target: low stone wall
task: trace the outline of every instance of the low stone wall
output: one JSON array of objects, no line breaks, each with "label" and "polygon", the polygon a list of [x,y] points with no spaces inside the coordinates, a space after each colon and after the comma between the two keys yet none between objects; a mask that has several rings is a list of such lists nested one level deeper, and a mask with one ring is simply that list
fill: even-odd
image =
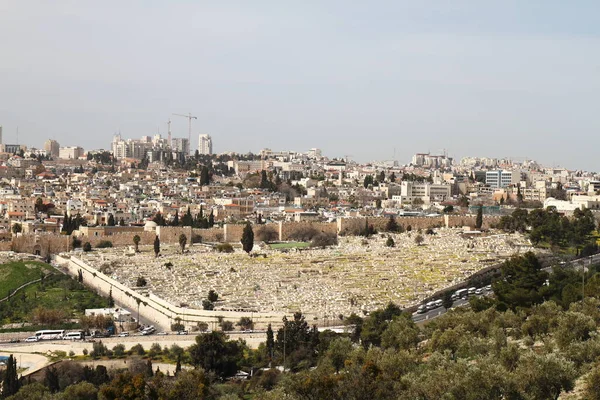
[{"label": "low stone wall", "polygon": [[276,327],[282,324],[283,313],[257,313],[226,311],[212,311],[184,308],[173,305],[152,294],[141,294],[112,279],[76,257],[67,255],[60,255],[55,258],[57,263],[71,275],[77,277],[80,270],[83,277],[83,283],[103,296],[108,296],[111,292],[115,303],[130,310],[135,318],[139,312],[140,317],[151,322],[160,330],[170,330],[170,326],[179,318],[186,329],[190,329],[199,322],[205,322],[212,326],[216,326],[221,318],[235,323],[243,316],[250,316],[258,329],[265,328],[269,323]]}]

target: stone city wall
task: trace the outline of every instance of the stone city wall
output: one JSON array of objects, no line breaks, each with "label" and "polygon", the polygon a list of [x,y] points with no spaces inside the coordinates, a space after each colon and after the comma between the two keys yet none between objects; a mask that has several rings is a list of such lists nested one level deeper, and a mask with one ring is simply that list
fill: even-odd
[{"label": "stone city wall", "polygon": [[[188,239],[188,244],[193,243],[193,237],[198,235],[202,238],[202,242],[219,242],[240,243],[245,224],[227,224],[222,227],[215,227],[208,229],[193,229],[189,227],[173,227],[165,226],[156,228],[156,232],[139,230],[95,236],[80,236],[82,243],[89,242],[95,248],[100,241],[108,240],[116,247],[133,246],[133,236],[140,236],[140,245],[152,245],[155,235],[159,235],[162,244],[178,244],[180,234],[184,233]],[[320,232],[335,233],[343,235],[354,235],[364,231],[366,221],[377,231],[381,232],[385,231],[389,217],[343,217],[332,223],[320,222],[281,222],[277,224],[253,225],[256,241],[260,240],[259,232],[263,229],[271,240],[287,241],[294,240],[298,233],[308,229],[316,230]],[[70,236],[48,233],[22,234],[13,238],[12,242],[0,242],[0,249],[13,250],[17,252],[30,253],[45,256],[49,253],[56,254],[72,249],[72,241]],[[444,226],[449,227],[475,226],[476,216],[445,215],[434,217],[396,217],[396,222],[405,229],[409,226],[414,230],[431,228]],[[484,216],[482,228],[487,229],[499,222],[500,216]]]},{"label": "stone city wall", "polygon": [[297,235],[302,235],[303,231],[314,230],[319,233],[323,232],[326,233],[337,234],[337,224],[333,222],[332,223],[320,222],[279,222],[279,240],[284,241],[299,240]]},{"label": "stone city wall", "polygon": [[[373,226],[375,230],[380,232],[386,230],[386,226],[389,220],[389,217],[351,217],[349,218],[341,218],[337,220],[338,230],[341,235],[355,235],[365,230],[366,222],[367,220],[369,226]],[[425,229],[429,228],[440,227],[444,225],[443,217],[405,217],[399,216],[395,218],[397,223],[405,229],[409,226],[414,230],[419,229]]]},{"label": "stone city wall", "polygon": [[240,242],[245,224],[225,224],[223,228],[224,232],[224,236],[223,241],[231,243],[236,242]]},{"label": "stone city wall", "polygon": [[82,245],[86,242],[90,242],[90,243],[94,249],[101,241],[110,241],[113,245],[113,247],[119,247],[134,246],[133,237],[137,234],[140,238],[139,246],[153,244],[156,234],[152,232],[139,231],[141,232],[128,232],[116,233],[111,235],[101,236],[79,236]]},{"label": "stone city wall", "polygon": [[219,227],[214,227],[207,229],[198,229],[196,228],[192,229],[192,236],[200,236],[202,243],[211,242],[222,242],[224,238],[224,232],[223,228]]},{"label": "stone city wall", "polygon": [[38,234],[21,234],[13,238],[11,248],[15,252],[35,254],[45,257],[49,254],[57,254],[71,249],[71,237],[67,235],[54,234],[50,233],[42,233]]},{"label": "stone city wall", "polygon": [[170,244],[179,244],[179,237],[181,234],[185,234],[187,238],[187,244],[191,243],[192,235],[192,228],[188,226],[182,227],[158,226],[156,229],[156,234],[159,236],[161,243]]},{"label": "stone city wall", "polygon": [[242,316],[250,316],[253,320],[256,327],[260,329],[265,328],[270,322],[274,327],[282,324],[283,313],[271,313],[224,311],[213,311],[192,309],[175,306],[152,294],[141,294],[131,289],[111,278],[74,256],[60,255],[55,258],[58,264],[75,278],[81,270],[84,285],[104,296],[108,296],[110,292],[116,304],[127,309],[136,317],[138,312],[140,317],[154,325],[161,330],[170,330],[171,325],[179,318],[186,329],[190,329],[199,322],[205,322],[213,326],[217,324],[220,318],[236,323]]}]

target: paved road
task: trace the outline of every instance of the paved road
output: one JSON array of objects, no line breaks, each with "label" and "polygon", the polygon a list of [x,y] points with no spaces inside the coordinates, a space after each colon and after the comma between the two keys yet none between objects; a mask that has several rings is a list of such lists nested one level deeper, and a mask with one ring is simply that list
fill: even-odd
[{"label": "paved road", "polygon": [[[565,262],[564,266],[567,266],[575,268],[581,268],[582,265],[586,267],[592,264],[600,262],[600,254],[597,254],[590,256]],[[428,311],[422,314],[414,313],[413,316],[413,321],[417,322],[421,322],[435,318],[446,313],[447,309],[443,307],[438,307],[438,308]],[[454,302],[453,308],[461,306],[468,304],[468,299],[460,299]],[[550,266],[543,269],[544,271],[551,272],[554,266]],[[493,294],[492,292],[488,292],[483,295]]]}]

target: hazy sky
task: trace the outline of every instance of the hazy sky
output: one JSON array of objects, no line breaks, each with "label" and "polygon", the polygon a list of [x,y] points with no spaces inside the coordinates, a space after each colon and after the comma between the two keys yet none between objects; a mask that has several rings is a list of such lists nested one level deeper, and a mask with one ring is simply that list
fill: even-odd
[{"label": "hazy sky", "polygon": [[[109,148],[113,133],[120,130],[125,139],[167,132],[166,123],[172,113],[192,113],[199,118],[193,122],[192,147],[197,147],[197,133],[211,133],[215,151],[301,150],[319,146],[328,157],[350,155],[360,162],[395,158],[406,164],[414,152],[440,152],[445,148],[451,156],[526,157],[574,169],[600,170],[597,160],[600,147],[600,3],[596,1],[509,0],[371,1],[259,1],[92,1],[0,0],[0,125],[4,126],[4,143],[15,143],[18,125],[20,143],[40,147],[47,138],[57,139],[61,145],[80,145],[86,149]],[[174,137],[187,137],[187,119],[172,116]]]}]

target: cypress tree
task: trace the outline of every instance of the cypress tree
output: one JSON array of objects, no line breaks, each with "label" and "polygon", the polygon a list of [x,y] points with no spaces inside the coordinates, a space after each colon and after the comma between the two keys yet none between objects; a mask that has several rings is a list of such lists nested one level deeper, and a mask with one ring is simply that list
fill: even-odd
[{"label": "cypress tree", "polygon": [[483,209],[481,204],[478,209],[476,218],[475,227],[477,229],[481,229],[483,220]]},{"label": "cypress tree", "polygon": [[3,381],[2,390],[2,396],[5,398],[9,396],[13,395],[17,393],[19,389],[19,382],[17,374],[17,369],[16,360],[12,354],[11,354],[7,360],[6,369]]},{"label": "cypress tree", "polygon": [[155,257],[159,257],[158,256],[160,252],[160,240],[158,236],[156,236],[153,245],[154,247]]},{"label": "cypress tree", "polygon": [[210,215],[209,213],[208,223],[208,227],[212,227],[211,228],[214,226],[214,215],[212,209]]},{"label": "cypress tree", "polygon": [[254,235],[252,227],[250,223],[251,222],[247,222],[245,227],[244,228],[241,240],[241,242],[243,246],[244,251],[248,253],[252,250],[254,242]]},{"label": "cypress tree", "polygon": [[274,334],[270,323],[268,326],[266,344],[268,356],[271,360],[272,358],[273,352],[275,345],[274,338]]}]

